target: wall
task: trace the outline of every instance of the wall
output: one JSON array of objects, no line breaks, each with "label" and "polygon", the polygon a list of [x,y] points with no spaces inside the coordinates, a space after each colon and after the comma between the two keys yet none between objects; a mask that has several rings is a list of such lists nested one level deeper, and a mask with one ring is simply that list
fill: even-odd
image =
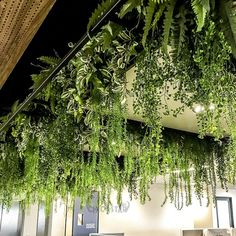
[{"label": "wall", "polygon": [[[123,201],[124,205],[127,209],[126,213],[124,208],[120,213],[116,203],[116,197],[113,193],[113,204],[114,202],[113,212],[107,214],[104,209],[100,208],[99,223],[99,232],[107,233],[124,232],[126,236],[149,236],[153,235],[160,236],[180,236],[180,229],[205,228],[212,228],[217,226],[215,210],[214,206],[205,207],[203,202],[203,206],[201,207],[196,199],[193,201],[193,205],[189,207],[186,207],[180,211],[175,209],[174,205],[167,203],[162,207],[161,207],[164,197],[163,188],[163,184],[155,184],[151,186],[150,193],[152,200],[143,205],[142,206],[138,200],[129,201],[129,194],[126,192],[123,193]],[[71,209],[67,209],[67,225],[65,226],[66,209],[64,204],[59,199],[54,205],[51,217],[51,224],[48,236],[64,236],[65,231],[67,231],[66,236],[71,236],[72,222],[73,213]],[[22,236],[36,236],[37,215],[38,205],[33,205],[26,211],[23,232]],[[227,196],[232,197],[234,216],[234,221],[236,226],[236,189],[232,189],[227,193],[223,190],[217,190],[217,196]]]},{"label": "wall", "polygon": [[[195,200],[193,206],[184,208],[180,211],[175,209],[174,205],[167,203],[162,207],[161,206],[164,198],[163,185],[161,184],[155,184],[151,186],[150,195],[152,200],[143,205],[140,204],[138,200],[136,200],[129,202],[129,195],[127,192],[123,194],[123,200],[124,204],[130,203],[130,206],[127,212],[117,212],[116,207],[113,208],[113,212],[108,214],[104,211],[100,211],[99,222],[99,232],[106,233],[124,232],[126,236],[147,236],[151,235],[166,236],[180,236],[180,229],[186,228],[203,227],[212,227],[212,212],[211,207],[208,208],[204,206],[201,208]],[[115,195],[113,195],[113,200],[115,203]]]},{"label": "wall", "polygon": [[[59,199],[60,200],[55,201],[53,205],[53,209],[49,219],[49,223],[48,234],[47,236],[64,236],[66,231],[66,236],[71,236],[72,222],[72,213],[70,209],[67,213],[66,210],[66,205]],[[38,205],[31,205],[29,209],[26,210],[24,218],[24,222],[21,236],[36,236],[37,223],[38,211]],[[67,229],[64,227],[66,227],[65,220],[66,216],[66,212],[68,217],[67,224]]]},{"label": "wall", "polygon": [[32,205],[25,211],[25,212],[23,228],[22,232],[22,236],[34,236],[36,235],[37,221],[38,209],[38,205],[36,204]]},{"label": "wall", "polygon": [[196,198],[194,201],[194,205],[191,208],[193,209],[193,213],[192,213],[194,216],[193,220],[194,222],[194,228],[213,228],[213,213],[212,209],[213,205],[211,202],[210,205],[207,207],[206,208],[207,203],[206,199],[203,199],[202,202],[202,206],[200,206],[199,202]]},{"label": "wall", "polygon": [[50,218],[49,223],[49,229],[48,236],[64,236],[65,232],[65,226],[66,210],[66,206],[64,202],[62,200],[58,199],[58,200],[54,202],[53,207],[53,211]]}]

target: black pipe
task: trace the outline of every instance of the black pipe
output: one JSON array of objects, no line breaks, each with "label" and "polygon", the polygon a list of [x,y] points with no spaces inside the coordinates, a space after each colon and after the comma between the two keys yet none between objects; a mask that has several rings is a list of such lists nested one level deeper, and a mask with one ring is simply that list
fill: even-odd
[{"label": "black pipe", "polygon": [[85,33],[81,38],[75,45],[60,61],[47,77],[24,101],[24,102],[19,105],[16,110],[2,126],[1,125],[0,132],[1,132],[8,126],[17,115],[19,113],[36,97],[38,93],[42,91],[42,90],[57,74],[75,55],[89,40],[90,36],[94,36],[99,28],[101,27],[103,23],[114,10],[123,2],[125,2],[125,0],[117,0],[114,4],[114,5],[110,7],[98,21],[92,28],[89,33]]}]

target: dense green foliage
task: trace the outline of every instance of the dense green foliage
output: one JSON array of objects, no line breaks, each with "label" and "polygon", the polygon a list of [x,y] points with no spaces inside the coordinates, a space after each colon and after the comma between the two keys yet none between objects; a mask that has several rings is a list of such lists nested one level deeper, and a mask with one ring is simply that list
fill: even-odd
[{"label": "dense green foliage", "polygon": [[[100,203],[106,205],[109,209],[111,192],[116,190],[118,202],[120,205],[122,191],[127,188],[131,197],[139,197],[142,203],[149,199],[148,191],[150,184],[157,182],[156,177],[162,176],[164,180],[166,198],[164,202],[168,199],[179,209],[191,203],[194,193],[200,201],[204,197],[214,200],[217,183],[227,190],[229,184],[235,184],[236,166],[236,145],[235,106],[236,78],[233,54],[235,48],[228,46],[234,44],[234,16],[228,12],[233,10],[228,3],[221,9],[217,9],[215,1],[160,1],[128,0],[117,15],[121,18],[137,16],[138,24],[131,30],[119,24],[110,22],[78,52],[74,58],[63,68],[53,80],[25,111],[21,113],[1,136],[0,143],[0,199],[5,205],[9,205],[13,198],[18,198],[26,205],[36,201],[44,201],[49,209],[52,201],[58,197],[66,198],[69,192],[72,199],[79,196],[83,204],[89,203],[93,191],[98,191]],[[162,126],[161,119],[164,115],[178,116],[186,109],[192,109],[195,104],[204,105],[204,111],[197,114],[199,136],[166,129]],[[60,59],[43,56],[40,60],[44,67],[40,74],[31,76],[34,82],[33,89],[35,89]],[[107,0],[100,5],[91,17],[88,28],[92,27],[94,23],[114,1]],[[124,75],[135,58],[136,78],[130,91],[127,86],[128,78]],[[142,123],[130,120],[127,107],[130,97],[134,98],[134,112],[142,118]],[[171,99],[182,102],[179,108],[170,110],[167,103]],[[224,33],[218,30],[220,26],[225,29]],[[228,20],[230,27],[224,28]],[[140,25],[143,31],[140,35]]]}]

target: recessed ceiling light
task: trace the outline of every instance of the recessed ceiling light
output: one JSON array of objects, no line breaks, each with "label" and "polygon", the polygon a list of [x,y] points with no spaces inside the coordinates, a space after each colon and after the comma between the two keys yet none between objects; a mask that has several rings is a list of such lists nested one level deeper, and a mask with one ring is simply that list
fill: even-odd
[{"label": "recessed ceiling light", "polygon": [[197,113],[203,112],[205,110],[204,106],[197,104],[199,105],[194,106],[193,109],[194,112]]}]

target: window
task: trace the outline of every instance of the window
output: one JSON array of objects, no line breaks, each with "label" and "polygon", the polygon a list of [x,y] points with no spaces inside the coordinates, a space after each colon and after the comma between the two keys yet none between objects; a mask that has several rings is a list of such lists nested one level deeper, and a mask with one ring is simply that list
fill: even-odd
[{"label": "window", "polygon": [[42,236],[47,235],[48,231],[48,226],[49,220],[45,213],[45,206],[42,204],[40,204],[38,210],[37,228],[36,236]]},{"label": "window", "polygon": [[19,202],[14,202],[10,209],[5,209],[1,204],[0,209],[0,236],[20,236],[21,232],[21,228],[23,220],[23,216],[22,211],[20,207]]},{"label": "window", "polygon": [[216,197],[216,207],[217,223],[217,227],[220,228],[225,228],[234,227],[234,223],[232,205],[232,198],[230,197]]}]

